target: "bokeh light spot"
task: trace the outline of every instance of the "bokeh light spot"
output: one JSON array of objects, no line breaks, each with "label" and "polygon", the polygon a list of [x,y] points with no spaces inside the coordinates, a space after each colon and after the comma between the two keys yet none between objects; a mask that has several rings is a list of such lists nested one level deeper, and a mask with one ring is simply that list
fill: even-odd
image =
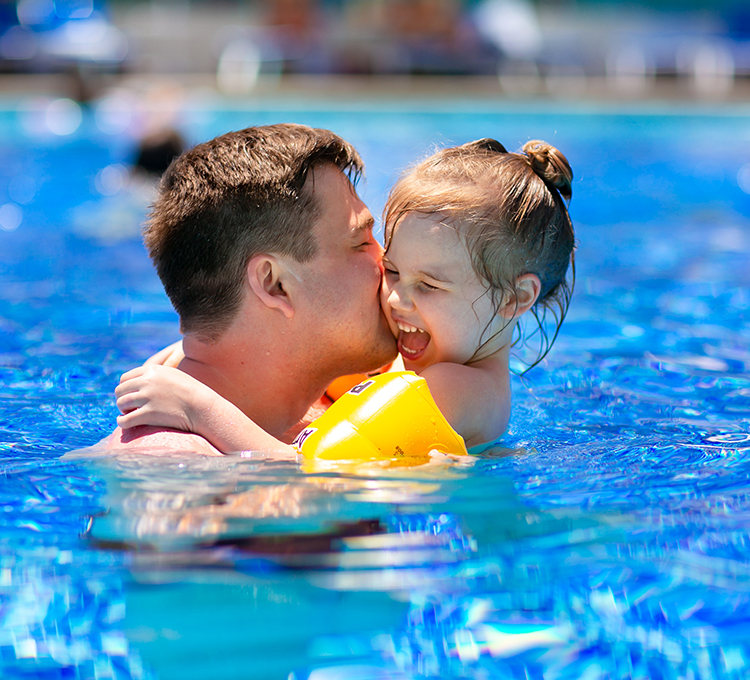
[{"label": "bokeh light spot", "polygon": [[746,163],[748,164],[743,165],[738,172],[737,179],[740,188],[746,193],[750,194],[750,163]]},{"label": "bokeh light spot", "polygon": [[47,108],[45,118],[47,126],[52,133],[61,136],[66,136],[75,132],[79,127],[82,121],[82,114],[80,106],[72,100],[68,99],[58,99],[49,104]]},{"label": "bokeh light spot", "polygon": [[22,221],[23,215],[21,208],[13,203],[8,203],[0,206],[0,229],[8,232],[15,231],[20,225]]},{"label": "bokeh light spot", "polygon": [[116,194],[126,185],[128,177],[128,171],[122,164],[111,164],[98,172],[95,178],[95,186],[97,191],[104,196],[110,196]]}]

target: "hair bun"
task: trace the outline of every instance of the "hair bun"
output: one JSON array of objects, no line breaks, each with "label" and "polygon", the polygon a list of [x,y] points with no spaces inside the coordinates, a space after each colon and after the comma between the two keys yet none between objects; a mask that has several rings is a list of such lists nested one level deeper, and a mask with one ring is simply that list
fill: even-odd
[{"label": "hair bun", "polygon": [[557,149],[544,141],[532,140],[523,145],[523,150],[533,171],[548,185],[555,187],[560,194],[566,201],[570,201],[572,194],[572,188],[573,172],[565,156]]}]

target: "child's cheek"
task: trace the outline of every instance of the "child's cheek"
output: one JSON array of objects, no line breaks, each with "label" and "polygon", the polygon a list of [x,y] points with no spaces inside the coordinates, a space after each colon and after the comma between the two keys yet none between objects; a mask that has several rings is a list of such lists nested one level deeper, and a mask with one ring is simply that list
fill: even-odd
[{"label": "child's cheek", "polygon": [[388,299],[390,291],[388,288],[384,276],[380,290],[380,303],[392,333],[393,333],[396,338],[398,335],[398,330],[391,316],[391,307],[388,302]]},{"label": "child's cheek", "polygon": [[381,279],[380,296],[380,302],[381,306],[390,322],[390,306],[388,303],[388,298],[390,291],[387,285],[386,280],[384,275]]}]

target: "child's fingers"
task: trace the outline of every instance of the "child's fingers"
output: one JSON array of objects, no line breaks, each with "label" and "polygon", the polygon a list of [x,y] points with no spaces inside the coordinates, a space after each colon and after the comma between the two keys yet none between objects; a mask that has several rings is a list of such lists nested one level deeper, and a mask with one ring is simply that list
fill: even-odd
[{"label": "child's fingers", "polygon": [[122,414],[117,417],[117,425],[123,429],[126,429],[143,425],[175,429],[186,431],[190,431],[189,423],[186,423],[179,415],[153,409],[150,404],[146,403],[145,405],[136,407],[128,411],[122,409]]},{"label": "child's fingers", "polygon": [[124,413],[117,417],[117,425],[124,430],[141,425],[146,425],[150,424],[146,415],[142,411],[141,409],[137,409],[128,413]]},{"label": "child's fingers", "polygon": [[121,375],[120,379],[120,383],[139,377],[144,374],[146,370],[145,366],[140,366],[130,370]]},{"label": "child's fingers", "polygon": [[116,399],[132,391],[132,385],[128,382],[122,382],[118,384],[115,388],[114,392]]},{"label": "child's fingers", "polygon": [[116,402],[118,408],[122,414],[127,414],[143,406],[147,400],[138,392],[130,392],[118,396]]},{"label": "child's fingers", "polygon": [[180,340],[166,347],[147,359],[144,363],[144,366],[157,365],[161,365],[175,367],[179,364],[184,357],[184,353],[182,347],[182,341]]},{"label": "child's fingers", "polygon": [[116,386],[114,392],[117,399],[123,396],[139,391],[143,386],[142,381],[133,378],[122,382]]},{"label": "child's fingers", "polygon": [[170,356],[174,348],[174,343],[164,348],[156,353],[145,360],[144,365],[163,364],[166,359]]}]

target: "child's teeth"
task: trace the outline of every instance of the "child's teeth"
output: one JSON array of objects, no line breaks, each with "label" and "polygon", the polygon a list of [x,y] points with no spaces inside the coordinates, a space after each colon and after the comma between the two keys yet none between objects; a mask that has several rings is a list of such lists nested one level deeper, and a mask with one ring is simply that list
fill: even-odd
[{"label": "child's teeth", "polygon": [[420,329],[402,322],[398,322],[397,324],[398,328],[404,332],[416,332],[420,330]]}]

